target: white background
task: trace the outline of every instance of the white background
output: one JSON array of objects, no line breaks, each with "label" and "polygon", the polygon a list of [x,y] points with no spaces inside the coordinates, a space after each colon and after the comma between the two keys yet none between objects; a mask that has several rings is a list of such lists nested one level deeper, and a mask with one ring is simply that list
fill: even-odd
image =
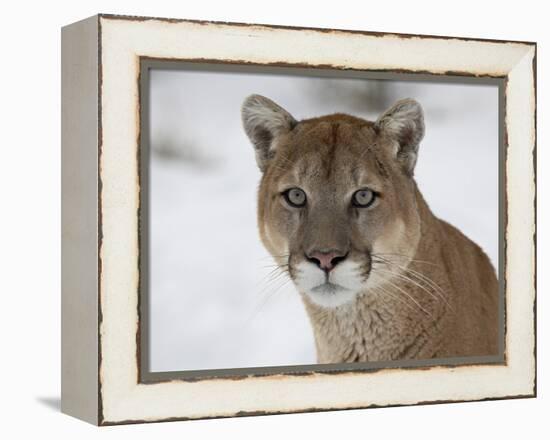
[{"label": "white background", "polygon": [[342,111],[373,121],[398,99],[415,98],[423,107],[426,129],[415,171],[415,179],[434,214],[455,226],[482,247],[497,268],[498,262],[498,87],[494,85],[342,79],[250,73],[192,72],[181,67],[177,70],[153,70],[150,75],[150,198],[149,297],[150,365],[152,371],[169,371],[316,364],[313,334],[302,302],[290,278],[273,272],[273,260],[260,242],[256,217],[256,196],[260,173],[255,161],[253,147],[242,129],[240,107],[246,96],[257,93],[270,97],[299,119]]},{"label": "white background", "polygon": [[549,260],[548,241],[549,204],[547,194],[549,178],[548,127],[538,123],[539,198],[538,375],[539,398],[535,399],[353,411],[114,427],[97,429],[59,413],[60,319],[60,26],[99,12],[339,28],[535,41],[539,42],[538,79],[538,114],[547,114],[549,66],[546,51],[550,47],[544,3],[526,0],[510,6],[502,2],[484,3],[477,1],[444,2],[400,1],[387,2],[345,1],[305,4],[294,1],[259,2],[234,0],[226,2],[118,1],[99,0],[87,5],[70,2],[13,2],[4,4],[0,20],[2,67],[0,71],[1,131],[0,189],[2,202],[0,220],[1,242],[0,287],[3,303],[0,331],[2,345],[0,367],[2,418],[0,434],[3,438],[45,437],[92,438],[99,436],[113,438],[282,438],[439,438],[454,439],[477,438],[546,438],[550,430],[548,419],[548,323],[544,311],[548,309],[549,278],[544,269]]}]

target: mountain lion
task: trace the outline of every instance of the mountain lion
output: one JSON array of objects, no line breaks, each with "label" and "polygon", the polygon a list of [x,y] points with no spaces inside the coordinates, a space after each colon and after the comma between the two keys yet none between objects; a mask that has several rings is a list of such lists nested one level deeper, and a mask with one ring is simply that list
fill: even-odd
[{"label": "mountain lion", "polygon": [[456,228],[434,216],[423,197],[413,177],[420,142],[424,134],[423,110],[415,100],[407,99],[398,102],[373,122],[345,114],[336,114],[297,121],[283,108],[263,96],[253,95],[245,100],[242,110],[244,128],[254,147],[259,168],[263,172],[258,197],[258,220],[261,239],[281,270],[290,276],[302,298],[314,332],[318,363],[333,363],[419,359],[498,354],[498,283],[494,268],[483,251]]}]

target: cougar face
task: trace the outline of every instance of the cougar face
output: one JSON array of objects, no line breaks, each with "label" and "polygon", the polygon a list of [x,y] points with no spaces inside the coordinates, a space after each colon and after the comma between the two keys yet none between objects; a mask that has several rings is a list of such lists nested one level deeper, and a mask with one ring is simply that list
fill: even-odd
[{"label": "cougar face", "polygon": [[418,104],[409,100],[399,102],[375,123],[341,113],[297,122],[288,112],[266,98],[253,95],[243,104],[243,120],[246,131],[255,146],[258,164],[263,173],[258,198],[258,220],[261,239],[280,267],[288,272],[300,293],[321,307],[335,307],[352,302],[360,293],[368,294],[369,289],[382,283],[389,275],[376,268],[376,260],[387,255],[413,256],[420,236],[420,223],[415,201],[415,184],[412,177],[418,144],[423,132],[422,114]]}]

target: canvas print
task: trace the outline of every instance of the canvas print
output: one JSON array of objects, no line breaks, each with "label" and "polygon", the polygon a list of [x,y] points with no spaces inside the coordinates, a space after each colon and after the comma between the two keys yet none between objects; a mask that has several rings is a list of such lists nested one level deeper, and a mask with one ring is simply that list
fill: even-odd
[{"label": "canvas print", "polygon": [[494,356],[502,354],[502,301],[499,283],[501,232],[499,180],[499,88],[495,85],[475,82],[378,79],[270,71],[193,68],[183,65],[151,68],[147,86],[148,214],[147,356],[150,372],[204,371],[243,368],[380,362]]}]

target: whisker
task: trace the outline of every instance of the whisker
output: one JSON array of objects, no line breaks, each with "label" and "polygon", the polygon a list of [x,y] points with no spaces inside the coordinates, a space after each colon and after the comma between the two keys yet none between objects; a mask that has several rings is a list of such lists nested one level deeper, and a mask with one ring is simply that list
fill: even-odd
[{"label": "whisker", "polygon": [[430,286],[433,290],[445,303],[450,309],[454,309],[453,308],[447,299],[445,291],[435,282],[425,275],[413,269],[398,264],[382,257],[377,257],[382,260],[382,262],[395,267],[423,282]]},{"label": "whisker", "polygon": [[386,273],[397,277],[407,282],[409,282],[415,285],[427,293],[433,298],[437,301],[439,301],[442,299],[437,295],[436,295],[425,287],[413,279],[405,275],[381,269],[377,269],[378,272]]},{"label": "whisker", "polygon": [[403,268],[405,269],[409,272],[428,283],[429,284],[433,287],[440,290],[441,291],[443,291],[441,287],[428,277],[424,274],[413,269],[406,267],[408,268]]},{"label": "whisker", "polygon": [[280,272],[276,272],[270,276],[270,278],[266,281],[270,282],[278,279],[283,277],[288,274],[284,271],[278,271]]},{"label": "whisker", "polygon": [[411,262],[426,264],[432,265],[437,267],[441,267],[442,266],[432,261],[423,260],[415,259],[413,257],[406,255],[402,254],[384,253],[378,253],[376,254],[372,254],[373,257],[378,256],[382,258],[387,255],[390,256],[394,256],[403,258],[408,260]]},{"label": "whisker", "polygon": [[416,311],[418,310],[405,299],[407,298],[401,298],[400,295],[394,293],[385,289],[380,286],[374,286],[369,289],[373,289],[373,290],[382,292],[382,294],[387,295],[396,300],[400,302],[411,309],[412,310]]},{"label": "whisker", "polygon": [[287,274],[287,271],[283,270],[279,268],[276,268],[267,275],[264,281],[268,284],[265,284],[268,286],[278,279],[282,277]]},{"label": "whisker", "polygon": [[264,283],[266,283],[264,289],[270,286],[271,282],[275,280],[284,274],[289,274],[289,265],[273,265],[269,271],[257,282],[256,287],[260,287]]},{"label": "whisker", "polygon": [[280,160],[284,161],[284,163],[292,165],[292,161],[289,159],[288,155],[287,155],[280,153],[277,159]]},{"label": "whisker", "polygon": [[[264,287],[260,293],[260,295],[263,297],[251,313],[249,318],[246,321],[247,325],[251,323],[259,314],[265,306],[275,295],[282,288],[292,279],[289,277],[285,278],[278,278],[277,280],[273,280],[268,287],[273,287],[272,291],[266,292]],[[273,283],[274,281],[278,281],[280,283],[274,286]]]},{"label": "whisker", "polygon": [[382,279],[393,287],[398,290],[405,295],[415,303],[419,308],[420,309],[431,317],[433,317],[431,313],[422,306],[414,297],[404,290],[397,285],[392,282],[387,278],[385,278],[381,276]]},{"label": "whisker", "polygon": [[406,270],[410,275],[415,276],[418,280],[423,281],[427,284],[433,289],[434,293],[438,294],[445,303],[450,309],[453,309],[452,305],[448,301],[446,292],[435,282],[425,275],[419,272],[412,270],[414,269],[407,268]]},{"label": "whisker", "polygon": [[286,268],[290,267],[288,263],[282,264],[273,263],[275,264],[272,264],[260,266],[260,268],[264,269],[277,268]]},{"label": "whisker", "polygon": [[361,161],[366,155],[372,151],[372,148],[369,144],[364,150],[359,157],[358,161]]},{"label": "whisker", "polygon": [[278,271],[283,270],[285,269],[278,265],[273,265],[271,266],[264,266],[265,269],[271,269],[265,276],[267,277]]},{"label": "whisker", "polygon": [[291,255],[289,254],[283,254],[281,255],[271,255],[260,258],[260,260],[272,260],[275,258],[287,258]]}]

